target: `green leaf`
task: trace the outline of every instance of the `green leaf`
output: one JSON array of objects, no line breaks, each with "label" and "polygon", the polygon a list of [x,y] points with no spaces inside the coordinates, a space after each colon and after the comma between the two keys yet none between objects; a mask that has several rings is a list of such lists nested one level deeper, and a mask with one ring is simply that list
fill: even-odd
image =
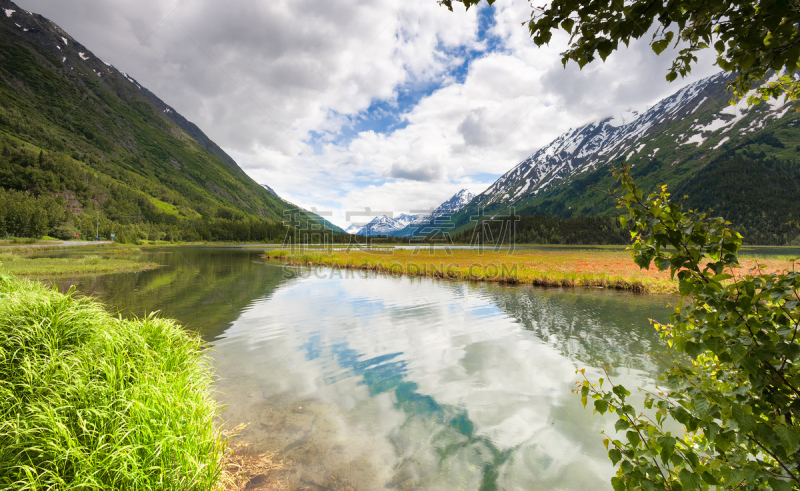
[{"label": "green leaf", "polygon": [[618,449],[614,448],[610,450],[609,450],[608,454],[609,458],[612,462],[613,465],[615,465],[620,461],[622,457],[621,453]]},{"label": "green leaf", "polygon": [[622,401],[626,400],[624,399],[631,394],[624,386],[620,385],[616,385],[612,390],[614,394],[618,396]]},{"label": "green leaf", "polygon": [[798,435],[798,430],[794,427],[789,427],[782,425],[776,425],[775,431],[786,449],[788,454],[793,454],[797,452],[800,447],[800,435]]},{"label": "green leaf", "polygon": [[686,342],[684,346],[685,351],[689,356],[693,358],[697,358],[701,354],[705,352],[703,345],[697,343],[691,342]]},{"label": "green leaf", "polygon": [[695,489],[701,486],[701,478],[696,474],[684,468],[680,471],[679,476],[681,483],[685,489]]},{"label": "green leaf", "polygon": [[622,431],[627,430],[631,426],[629,422],[625,420],[621,419],[619,419],[615,424],[615,430],[618,431]]},{"label": "green leaf", "polygon": [[717,478],[710,472],[703,472],[701,475],[702,479],[707,483],[711,485],[717,485],[719,482]]},{"label": "green leaf", "polygon": [[792,491],[793,487],[790,481],[782,479],[777,479],[773,477],[768,479],[769,484],[774,491]]},{"label": "green leaf", "polygon": [[670,260],[666,258],[659,258],[655,261],[657,267],[659,271],[663,271],[669,269],[671,264]]},{"label": "green leaf", "polygon": [[651,45],[654,52],[658,55],[659,55],[668,47],[669,41],[665,39],[663,39],[652,43],[652,45]]},{"label": "green leaf", "polygon": [[731,412],[733,420],[737,423],[741,431],[750,432],[754,430],[756,425],[756,420],[750,415],[745,413],[738,404],[733,404],[731,408]]},{"label": "green leaf", "polygon": [[733,278],[733,276],[729,274],[725,273],[721,273],[723,274],[717,274],[716,276],[712,277],[712,280],[717,282],[721,282],[728,279]]},{"label": "green leaf", "polygon": [[595,410],[601,414],[605,414],[608,408],[608,403],[601,399],[599,400],[595,400],[594,402]]},{"label": "green leaf", "polygon": [[636,431],[627,431],[626,433],[626,437],[632,446],[635,448],[638,446],[641,441],[641,439],[639,435]]}]

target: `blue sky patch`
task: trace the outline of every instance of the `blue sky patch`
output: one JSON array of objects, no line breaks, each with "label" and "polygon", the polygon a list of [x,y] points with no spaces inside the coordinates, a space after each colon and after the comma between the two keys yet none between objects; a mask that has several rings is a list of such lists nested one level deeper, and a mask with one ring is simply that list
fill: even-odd
[{"label": "blue sky patch", "polygon": [[[455,83],[462,83],[466,80],[471,62],[477,58],[493,52],[504,51],[502,39],[489,33],[491,29],[496,23],[495,8],[486,4],[482,4],[478,11],[478,42],[468,46],[446,47],[439,42],[435,51],[447,60],[453,63],[451,68],[434,79],[422,81],[413,81],[397,88],[395,100],[373,100],[368,108],[353,116],[345,116],[348,121],[333,138],[315,131],[309,132],[309,137],[306,143],[312,147],[315,154],[321,154],[323,146],[329,143],[339,146],[346,146],[361,133],[367,131],[388,135],[407,126],[408,122],[403,115],[408,113],[422,100],[445,86]],[[335,119],[341,115],[332,113],[331,119]]]}]

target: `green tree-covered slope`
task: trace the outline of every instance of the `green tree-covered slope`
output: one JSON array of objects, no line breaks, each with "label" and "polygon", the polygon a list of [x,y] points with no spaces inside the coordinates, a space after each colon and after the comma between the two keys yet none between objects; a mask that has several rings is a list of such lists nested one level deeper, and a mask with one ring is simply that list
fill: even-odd
[{"label": "green tree-covered slope", "polygon": [[621,125],[607,120],[572,130],[537,152],[507,173],[454,217],[458,232],[472,226],[471,216],[502,216],[509,213],[563,217],[617,214],[616,202],[603,192],[614,187],[611,167],[631,165],[631,174],[646,192],[665,184],[675,197],[693,208],[725,217],[733,222],[749,243],[780,245],[800,242],[800,141],[800,115],[794,105],[777,101],[749,107],[742,103],[735,107],[729,104],[731,95],[723,89],[728,79],[719,75],[686,87]]},{"label": "green tree-covered slope", "polygon": [[172,239],[274,240],[284,232],[284,211],[296,209],[249,178],[230,157],[195,126],[129,76],[106,64],[47,18],[27,12],[8,0],[0,0],[0,6],[7,15],[0,15],[0,213],[0,233],[19,235],[55,234],[93,236],[98,216],[102,234],[115,232],[135,238]]}]

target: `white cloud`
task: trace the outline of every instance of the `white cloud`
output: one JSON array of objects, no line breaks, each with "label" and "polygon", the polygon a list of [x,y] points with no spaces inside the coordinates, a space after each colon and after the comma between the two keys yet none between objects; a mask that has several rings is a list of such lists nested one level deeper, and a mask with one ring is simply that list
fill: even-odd
[{"label": "white cloud", "polygon": [[[194,123],[235,158],[255,180],[269,184],[282,196],[304,207],[334,208],[334,221],[344,226],[344,212],[359,206],[400,211],[435,206],[465,186],[478,193],[491,183],[487,175],[501,174],[570,127],[655,102],[686,83],[716,71],[708,56],[702,58],[692,79],[670,85],[663,80],[671,61],[669,52],[656,57],[645,42],[633,42],[629,48],[579,70],[573,63],[562,69],[559,53],[566,47],[566,35],[556,34],[548,47],[535,47],[521,23],[530,17],[530,4],[522,0],[495,2],[495,22],[488,31],[499,50],[486,52],[487,40],[479,41],[478,9],[451,13],[431,0],[391,2],[288,0],[214,2],[210,1],[121,0],[112,3],[93,0],[67,4],[42,0],[20,0],[20,6],[51,18],[100,58],[127,72]],[[364,130],[348,139],[342,137],[376,100],[397,108],[402,128],[392,131]],[[403,105],[400,93],[430,86],[440,87],[411,106]],[[482,53],[469,62],[467,74],[460,80],[453,72],[464,61],[465,47]]]}]

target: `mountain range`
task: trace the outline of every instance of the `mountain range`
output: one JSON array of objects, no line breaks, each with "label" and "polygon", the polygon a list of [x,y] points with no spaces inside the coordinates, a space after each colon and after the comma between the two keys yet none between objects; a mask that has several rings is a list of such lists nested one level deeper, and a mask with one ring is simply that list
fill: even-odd
[{"label": "mountain range", "polygon": [[[24,234],[34,229],[58,236],[94,236],[98,221],[102,236],[116,231],[118,236],[137,239],[206,240],[278,240],[285,232],[285,213],[299,209],[279,196],[267,183],[257,184],[230,157],[201,130],[131,76],[104,62],[49,19],[22,9],[9,0],[0,1],[0,234]],[[795,104],[773,99],[748,108],[745,96],[735,105],[726,89],[729,78],[721,73],[686,86],[641,112],[631,111],[571,129],[526,158],[476,197],[464,189],[433,210],[375,217],[370,223],[349,226],[347,233],[409,237],[447,216],[457,233],[473,226],[476,215],[491,219],[511,214],[565,218],[616,214],[615,201],[603,192],[615,187],[610,168],[627,164],[640,187],[648,191],[664,184],[689,207],[720,214],[733,222],[751,243],[777,244],[800,243],[800,120]],[[299,210],[302,216],[342,231],[311,212]]]},{"label": "mountain range", "polygon": [[571,129],[535,152],[503,175],[453,217],[458,231],[471,226],[470,217],[481,216],[489,218],[512,214],[569,217],[615,213],[615,202],[603,191],[613,189],[612,166],[629,165],[638,185],[647,190],[664,184],[691,207],[720,213],[760,242],[784,243],[800,232],[788,222],[800,223],[800,170],[796,162],[800,151],[800,119],[795,106],[785,100],[770,100],[748,108],[747,95],[735,105],[731,103],[732,95],[724,89],[730,78],[721,73],[686,86],[640,113],[634,111]]},{"label": "mountain range", "polygon": [[474,199],[474,195],[465,189],[463,189],[428,213],[407,214],[403,213],[395,217],[386,215],[374,217],[371,221],[364,225],[354,224],[345,229],[347,233],[366,236],[385,235],[399,237],[409,237],[413,236],[438,219],[442,220],[455,214]]},{"label": "mountain range", "polygon": [[[47,214],[47,230],[76,229],[87,235],[87,216],[100,217],[100,229],[124,230],[140,238],[261,240],[271,224],[270,234],[282,234],[284,213],[294,207],[251,179],[226,153],[197,127],[131,76],[106,63],[53,22],[40,15],[25,10],[8,0],[0,0],[0,148],[0,192],[24,192],[37,199],[35,207],[52,208],[46,200],[53,199],[65,212]],[[300,211],[306,217],[321,220],[310,212]],[[16,195],[6,200],[20,201]],[[335,231],[340,229],[326,222]]]}]

